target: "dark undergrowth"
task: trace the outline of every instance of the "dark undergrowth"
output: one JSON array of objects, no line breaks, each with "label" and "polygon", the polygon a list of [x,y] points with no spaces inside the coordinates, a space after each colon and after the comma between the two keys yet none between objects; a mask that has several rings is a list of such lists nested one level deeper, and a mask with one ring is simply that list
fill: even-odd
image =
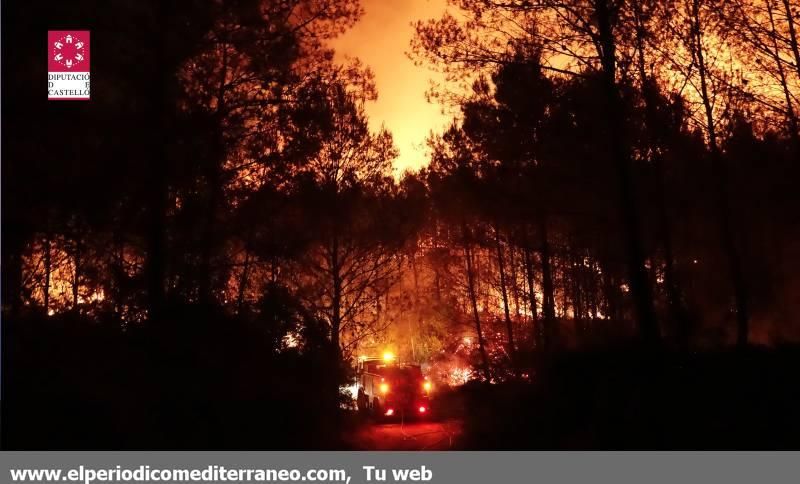
[{"label": "dark undergrowth", "polygon": [[632,351],[574,353],[560,356],[538,371],[532,384],[466,385],[461,391],[465,406],[465,447],[478,449],[800,449],[800,379],[800,347],[655,355]]},{"label": "dark undergrowth", "polygon": [[[96,322],[68,314],[48,318],[32,315],[3,321],[3,413],[2,442],[5,449],[346,449],[339,436],[361,421],[340,413],[334,390],[342,379],[322,345],[315,347],[312,334],[304,350],[273,351],[276,336],[263,332],[263,325],[195,307],[181,307],[173,310],[160,326],[120,329],[119,324]],[[463,449],[800,449],[800,347],[740,351],[646,354],[630,349],[567,353],[538,366],[531,383],[469,384],[453,392],[441,392],[435,404],[441,418],[464,419]]]},{"label": "dark undergrowth", "polygon": [[338,447],[338,414],[335,394],[323,390],[337,387],[338,376],[322,350],[270,352],[270,341],[257,322],[247,322],[194,307],[176,308],[167,320],[156,328],[131,328],[123,332],[117,324],[92,322],[68,314],[47,318],[31,316],[4,322],[2,446],[6,449],[320,449]]}]

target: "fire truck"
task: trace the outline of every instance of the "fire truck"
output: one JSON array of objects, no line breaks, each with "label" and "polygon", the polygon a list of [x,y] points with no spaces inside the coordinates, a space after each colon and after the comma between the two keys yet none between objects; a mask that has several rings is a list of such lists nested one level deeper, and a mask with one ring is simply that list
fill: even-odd
[{"label": "fire truck", "polygon": [[358,390],[356,404],[359,411],[366,414],[370,414],[379,419],[421,417],[427,417],[431,411],[431,401],[432,383],[423,375],[419,365],[397,363],[391,353],[387,353],[381,358],[360,357],[358,361],[357,376],[357,382]]}]

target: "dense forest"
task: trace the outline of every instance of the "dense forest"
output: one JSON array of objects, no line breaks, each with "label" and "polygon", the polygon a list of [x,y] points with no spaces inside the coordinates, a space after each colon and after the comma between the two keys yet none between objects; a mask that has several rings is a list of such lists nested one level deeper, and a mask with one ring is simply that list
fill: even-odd
[{"label": "dense forest", "polygon": [[[474,384],[473,395],[535,383],[563,355],[617,351],[605,370],[639,366],[653,355],[724,354],[740,363],[736,351],[774,355],[800,339],[800,197],[796,186],[800,176],[800,6],[793,0],[520,0],[453,0],[445,17],[416,22],[408,54],[418,64],[443,73],[447,82],[431,87],[429,98],[454,116],[451,126],[428,139],[429,158],[417,172],[397,173],[391,164],[397,153],[390,131],[372,129],[364,107],[379,95],[368,65],[336,59],[329,42],[352,27],[364,12],[359,2],[343,0],[32,1],[3,3],[2,264],[4,446],[16,448],[309,448],[334,447],[353,358],[390,346],[406,360],[421,363],[444,385]],[[92,31],[92,101],[54,104],[44,99],[44,33],[55,25],[78,26]],[[773,372],[776,365],[799,369],[798,357],[766,362],[758,358],[749,382],[771,373],[778,389],[787,380]],[[535,445],[600,445],[593,442],[542,441]],[[702,363],[710,379],[728,371]],[[581,359],[566,366],[592,367]]]}]

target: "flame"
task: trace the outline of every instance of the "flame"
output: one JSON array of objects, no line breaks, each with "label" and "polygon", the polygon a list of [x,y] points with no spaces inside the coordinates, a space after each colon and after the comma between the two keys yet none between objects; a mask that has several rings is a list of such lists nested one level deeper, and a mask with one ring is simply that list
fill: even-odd
[{"label": "flame", "polygon": [[448,376],[448,382],[451,386],[455,386],[462,385],[466,383],[472,379],[474,373],[472,369],[468,367],[456,367],[451,370]]}]

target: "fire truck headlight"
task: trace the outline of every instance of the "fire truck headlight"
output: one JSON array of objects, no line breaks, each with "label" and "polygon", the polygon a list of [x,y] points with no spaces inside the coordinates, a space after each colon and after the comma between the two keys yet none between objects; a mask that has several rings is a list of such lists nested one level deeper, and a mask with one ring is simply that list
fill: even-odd
[{"label": "fire truck headlight", "polygon": [[381,383],[380,385],[380,389],[381,393],[385,394],[389,392],[389,385],[386,383]]}]

